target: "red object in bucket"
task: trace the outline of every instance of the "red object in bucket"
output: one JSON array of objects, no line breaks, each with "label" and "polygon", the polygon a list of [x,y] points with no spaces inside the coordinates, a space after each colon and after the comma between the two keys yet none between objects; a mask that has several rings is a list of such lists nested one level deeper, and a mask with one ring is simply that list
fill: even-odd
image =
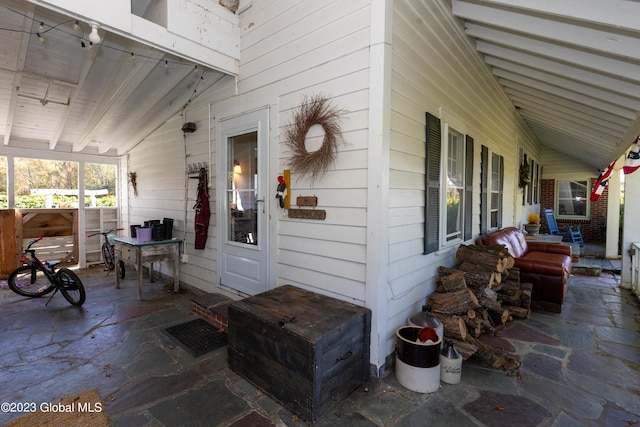
[{"label": "red object in bucket", "polygon": [[418,340],[422,342],[426,342],[426,341],[430,340],[434,343],[438,341],[438,337],[437,333],[435,329],[431,327],[424,327],[419,331],[418,336]]}]

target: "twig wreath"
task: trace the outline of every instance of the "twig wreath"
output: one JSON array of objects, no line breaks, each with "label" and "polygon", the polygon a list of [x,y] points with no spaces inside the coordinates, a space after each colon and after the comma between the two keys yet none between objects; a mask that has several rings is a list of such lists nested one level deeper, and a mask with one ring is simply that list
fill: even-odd
[{"label": "twig wreath", "polygon": [[[285,132],[285,139],[292,152],[292,156],[289,162],[291,169],[302,174],[310,174],[312,181],[324,174],[330,165],[334,162],[338,144],[344,140],[339,124],[339,118],[341,111],[329,104],[329,98],[317,95],[312,97],[305,97],[299,108],[294,112],[293,123],[289,124]],[[318,150],[310,152],[306,150],[305,141],[309,129],[314,125],[320,125],[325,133],[322,145]]]}]

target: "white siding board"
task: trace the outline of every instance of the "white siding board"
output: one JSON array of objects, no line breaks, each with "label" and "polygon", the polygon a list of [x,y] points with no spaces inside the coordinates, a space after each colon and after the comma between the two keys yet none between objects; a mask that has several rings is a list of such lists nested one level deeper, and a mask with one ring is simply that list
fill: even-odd
[{"label": "white siding board", "polygon": [[279,280],[281,284],[289,284],[335,297],[339,299],[349,301],[361,305],[364,301],[364,282],[352,280],[336,275],[326,274],[321,272],[310,270],[287,264],[281,264],[279,272]]},{"label": "white siding board", "polygon": [[343,227],[321,223],[315,223],[308,221],[298,221],[290,220],[281,222],[279,234],[295,236],[306,238],[312,241],[317,240],[324,240],[342,243],[353,243],[362,245],[366,244],[366,230],[362,227]]},{"label": "white siding board", "polygon": [[332,258],[364,264],[366,256],[365,250],[365,246],[351,243],[337,243],[332,241],[318,240],[313,241],[300,237],[281,235],[278,241],[278,248],[291,252],[297,252],[308,253],[323,257]]}]

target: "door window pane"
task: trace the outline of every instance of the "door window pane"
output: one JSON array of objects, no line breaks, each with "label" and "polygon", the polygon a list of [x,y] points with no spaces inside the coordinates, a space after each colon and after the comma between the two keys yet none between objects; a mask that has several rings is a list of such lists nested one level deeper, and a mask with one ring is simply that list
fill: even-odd
[{"label": "door window pane", "polygon": [[227,197],[229,217],[228,237],[229,241],[253,245],[258,245],[258,229],[257,212],[258,208],[257,195],[258,174],[257,165],[257,131],[228,138],[227,187]]}]

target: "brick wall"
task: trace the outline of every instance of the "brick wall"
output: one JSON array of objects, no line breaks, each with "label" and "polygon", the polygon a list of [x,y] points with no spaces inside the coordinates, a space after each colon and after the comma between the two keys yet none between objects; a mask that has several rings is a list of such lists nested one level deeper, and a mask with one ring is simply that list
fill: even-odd
[{"label": "brick wall", "polygon": [[[606,240],[606,220],[605,216],[607,212],[608,198],[608,190],[607,188],[597,202],[590,202],[590,219],[586,220],[565,220],[556,218],[560,230],[566,230],[568,226],[580,225],[584,241],[592,243],[604,243]],[[550,179],[543,179],[541,182],[541,209],[551,208],[555,210],[555,200],[556,180]],[[548,233],[548,228],[541,211],[542,222],[541,233]],[[593,177],[590,181],[591,189],[597,178]]]}]

